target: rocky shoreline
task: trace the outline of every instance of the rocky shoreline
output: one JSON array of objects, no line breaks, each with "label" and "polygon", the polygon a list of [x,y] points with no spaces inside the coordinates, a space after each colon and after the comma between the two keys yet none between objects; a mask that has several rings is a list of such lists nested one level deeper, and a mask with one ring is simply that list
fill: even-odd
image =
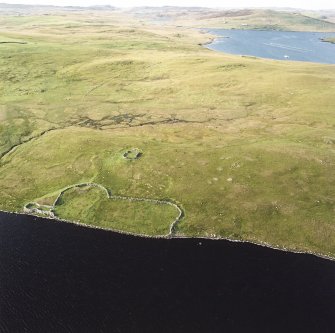
[{"label": "rocky shoreline", "polygon": [[31,213],[21,212],[14,212],[2,210],[0,208],[0,212],[10,214],[23,215],[27,215],[34,216],[60,222],[63,222],[76,225],[75,226],[112,232],[130,236],[151,239],[193,239],[204,240],[223,241],[227,241],[235,243],[243,243],[250,244],[288,253],[300,254],[305,255],[311,255],[323,259],[333,261],[335,262],[335,258],[330,255],[323,254],[311,251],[306,251],[286,248],[278,245],[272,245],[266,242],[260,241],[245,240],[241,240],[218,236],[213,237],[209,236],[189,236],[180,234],[176,235],[155,235],[139,234],[110,228],[106,228],[87,224],[77,221],[71,221],[63,219],[56,217],[42,217]]}]

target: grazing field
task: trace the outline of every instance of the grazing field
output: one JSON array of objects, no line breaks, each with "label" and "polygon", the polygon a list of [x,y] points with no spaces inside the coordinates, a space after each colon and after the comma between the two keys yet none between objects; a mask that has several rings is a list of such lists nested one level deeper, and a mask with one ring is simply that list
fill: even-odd
[{"label": "grazing field", "polygon": [[[128,13],[88,10],[69,12],[61,11],[48,15],[0,15],[0,209],[21,212],[26,204],[35,202],[41,205],[51,205],[63,189],[77,183],[99,183],[116,196],[171,200],[183,208],[185,215],[176,227],[175,234],[182,236],[220,237],[266,243],[295,250],[310,251],[335,257],[335,116],[335,66],[305,63],[274,61],[220,54],[200,46],[212,37],[189,28],[152,25]],[[113,229],[151,235],[166,235],[176,214],[172,206],[154,206],[146,202],[111,201],[98,189],[73,189],[66,192],[56,210],[59,217]]]},{"label": "grazing field", "polygon": [[56,207],[55,211],[56,215],[71,221],[79,221],[88,225],[106,228],[113,228],[113,230],[125,231],[133,233],[155,236],[163,236],[168,235],[170,226],[178,215],[178,211],[173,207],[163,203],[157,204],[146,201],[136,201],[133,199],[116,199],[108,198],[104,192],[97,188],[87,187],[83,188],[74,188],[64,193]]}]

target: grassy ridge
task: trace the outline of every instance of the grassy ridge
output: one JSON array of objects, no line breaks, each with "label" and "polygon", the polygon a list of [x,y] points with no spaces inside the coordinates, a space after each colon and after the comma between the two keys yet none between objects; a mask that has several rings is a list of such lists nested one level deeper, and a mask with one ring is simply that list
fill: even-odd
[{"label": "grassy ridge", "polygon": [[[0,208],[8,210],[22,210],[24,204],[37,200],[42,204],[49,204],[61,189],[73,184],[91,182],[102,184],[116,195],[161,199],[170,198],[181,204],[186,214],[177,231],[180,235],[199,236],[218,236],[265,242],[279,246],[312,251],[335,256],[335,227],[334,222],[335,175],[333,171],[335,159],[335,121],[333,112],[335,75],[335,66],[244,58],[216,53],[198,46],[209,37],[188,29],[151,27],[114,13],[67,13],[61,16],[0,17],[1,27],[0,40],[24,41],[28,44],[0,43],[0,125],[0,147],[2,154],[15,145],[20,145],[0,160]],[[104,226],[112,224],[119,230],[165,234],[174,212],[157,210],[142,203],[139,207],[127,207],[128,203],[109,202],[92,190],[81,194],[74,191],[67,193],[64,204],[58,208],[60,216]],[[127,160],[122,156],[125,151],[137,147],[144,154],[137,160]]]},{"label": "grassy ridge", "polygon": [[325,16],[318,15],[318,12],[313,12],[289,11],[285,11],[266,9],[245,9],[225,10],[205,8],[194,8],[191,10],[175,7],[169,7],[167,8],[153,8],[146,10],[139,8],[132,9],[131,12],[135,17],[150,21],[157,24],[187,26],[197,27],[201,28],[206,27],[216,28],[235,29],[275,30],[292,31],[306,31],[335,32],[335,24]]}]

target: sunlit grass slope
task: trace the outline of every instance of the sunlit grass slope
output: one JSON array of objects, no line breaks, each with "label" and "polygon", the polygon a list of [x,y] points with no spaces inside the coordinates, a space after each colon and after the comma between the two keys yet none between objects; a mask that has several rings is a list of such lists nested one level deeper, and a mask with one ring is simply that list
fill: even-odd
[{"label": "sunlit grass slope", "polygon": [[[0,152],[3,156],[0,161],[0,208],[20,212],[28,202],[51,204],[60,191],[70,185],[88,182],[101,184],[115,195],[172,200],[184,208],[185,216],[177,226],[176,235],[219,237],[266,242],[274,246],[317,252],[335,257],[335,149],[335,93],[335,66],[245,58],[216,53],[199,46],[209,37],[189,29],[152,27],[116,13],[81,12],[46,16],[0,16],[0,41],[24,42],[0,44]],[[62,204],[57,209],[60,217],[114,229],[147,234],[167,234],[175,213],[171,207],[162,210],[144,203],[133,206],[127,202],[109,201],[93,189],[82,192],[73,190],[64,195]],[[124,159],[123,153],[133,147],[143,153],[137,160]]]}]

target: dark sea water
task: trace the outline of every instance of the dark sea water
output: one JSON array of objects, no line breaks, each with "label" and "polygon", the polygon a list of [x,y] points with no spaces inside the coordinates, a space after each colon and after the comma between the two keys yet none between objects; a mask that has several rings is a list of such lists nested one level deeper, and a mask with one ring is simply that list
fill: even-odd
[{"label": "dark sea water", "polygon": [[194,239],[147,239],[129,236],[31,217],[0,213],[0,332],[32,332],[36,333],[65,332],[141,332],[170,333],[225,332],[304,332],[335,333],[335,262],[308,255],[292,254],[248,244]]},{"label": "dark sea water", "polygon": [[279,60],[286,60],[303,61],[330,64],[335,64],[335,45],[327,42],[323,42],[319,39],[329,37],[335,37],[335,33],[297,32],[269,31],[243,30],[234,30],[214,29],[209,32],[220,37],[206,47],[215,50],[233,54],[246,55]]}]

